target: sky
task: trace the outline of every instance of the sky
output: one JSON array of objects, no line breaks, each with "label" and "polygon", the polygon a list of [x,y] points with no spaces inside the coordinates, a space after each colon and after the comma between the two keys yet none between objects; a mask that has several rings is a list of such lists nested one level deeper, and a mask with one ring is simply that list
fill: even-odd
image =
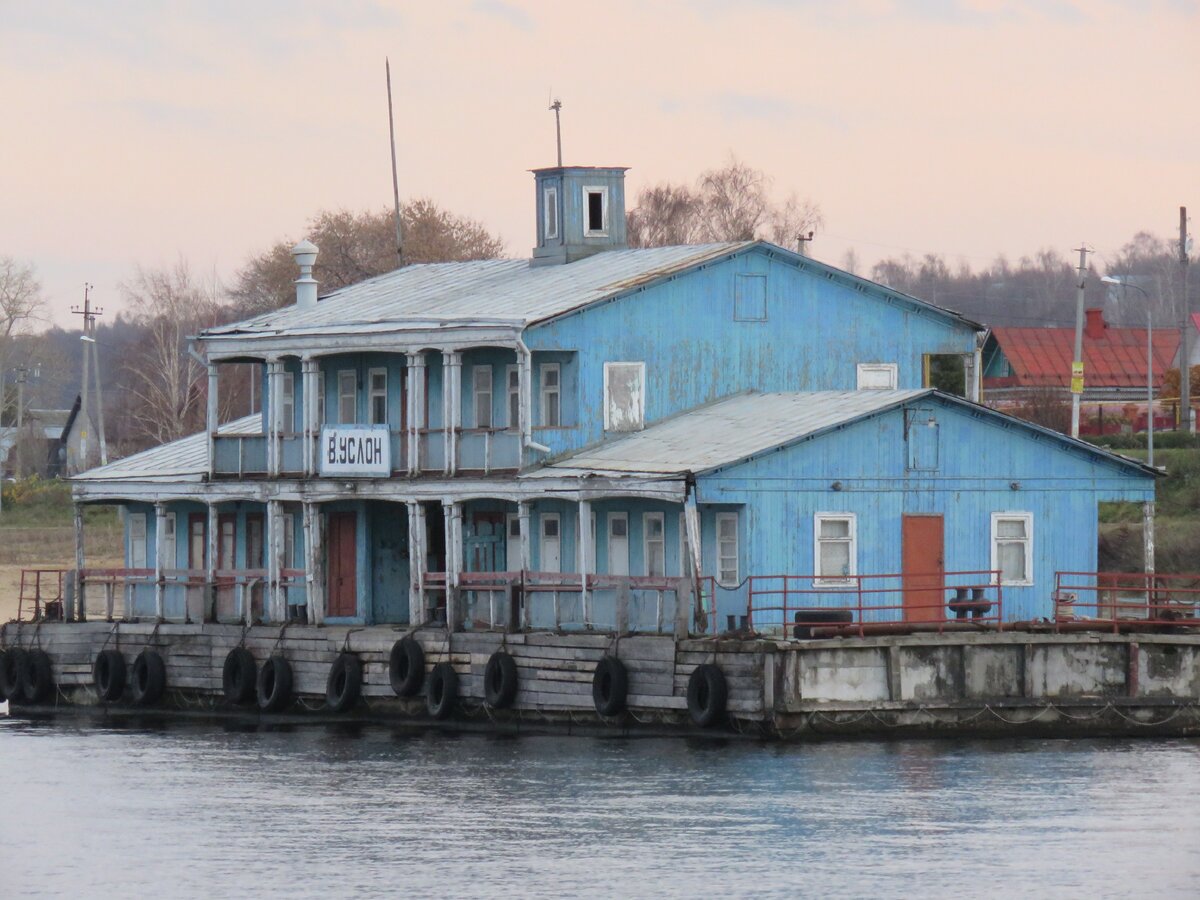
[{"label": "sky", "polygon": [[0,0],[0,253],[36,266],[54,323],[69,325],[86,280],[108,316],[121,309],[120,284],[139,266],[167,266],[184,257],[195,270],[231,280],[245,260],[281,239],[303,238],[305,222],[320,209],[380,209],[392,202],[383,59],[391,59],[401,196],[429,198],[501,235],[511,256],[527,256],[533,244],[533,179],[527,170],[555,163],[551,96],[561,98],[565,163],[628,166],[628,195],[661,181],[687,182],[734,156],[770,175],[778,197],[794,192],[820,204],[825,220],[812,255],[838,265],[852,247],[864,267],[888,255],[936,253],[980,268],[1002,253],[1014,260],[1044,248],[1094,247],[1100,264],[1140,229],[1169,237],[1177,231],[1179,205],[1200,211],[1200,122],[1196,101],[1200,61],[1200,0],[609,0],[603,2],[316,0],[144,0]]}]

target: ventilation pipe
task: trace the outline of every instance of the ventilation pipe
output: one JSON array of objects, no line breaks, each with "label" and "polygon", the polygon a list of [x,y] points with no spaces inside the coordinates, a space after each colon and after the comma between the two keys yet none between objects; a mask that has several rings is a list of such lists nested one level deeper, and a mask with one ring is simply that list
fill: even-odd
[{"label": "ventilation pipe", "polygon": [[316,307],[318,282],[312,277],[312,271],[318,252],[318,248],[307,240],[303,240],[292,248],[291,254],[300,268],[300,277],[295,281],[296,289],[296,304],[299,309],[311,309]]}]

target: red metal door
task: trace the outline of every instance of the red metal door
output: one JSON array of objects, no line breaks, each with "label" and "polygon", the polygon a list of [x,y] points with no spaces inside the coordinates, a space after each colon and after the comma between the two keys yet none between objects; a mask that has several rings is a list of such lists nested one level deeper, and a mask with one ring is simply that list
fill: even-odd
[{"label": "red metal door", "polygon": [[903,515],[902,520],[902,580],[904,621],[913,622],[940,621],[944,619],[945,592],[944,587],[944,523],[942,515]]},{"label": "red metal door", "polygon": [[356,530],[357,514],[352,512],[329,513],[328,520],[328,575],[327,579],[328,615],[332,617],[351,617],[357,615]]}]

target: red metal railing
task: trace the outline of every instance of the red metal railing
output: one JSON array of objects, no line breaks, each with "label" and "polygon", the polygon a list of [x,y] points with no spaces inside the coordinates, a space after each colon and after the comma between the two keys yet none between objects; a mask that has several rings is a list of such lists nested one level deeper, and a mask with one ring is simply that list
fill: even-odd
[{"label": "red metal railing", "polygon": [[847,576],[836,580],[805,575],[750,576],[747,580],[747,624],[753,628],[784,627],[795,637],[855,634],[860,636],[892,632],[901,628],[937,631],[984,628],[1003,628],[1003,600],[998,571],[981,570],[922,574],[898,573]]},{"label": "red metal railing", "polygon": [[1052,617],[1056,630],[1081,628],[1110,627],[1117,632],[1123,627],[1158,626],[1183,627],[1200,627],[1200,574],[1176,574],[1085,572],[1062,571],[1056,573]]},{"label": "red metal railing", "polygon": [[22,569],[18,602],[17,621],[23,621],[27,603],[31,608],[33,622],[44,618],[48,620],[62,620],[64,616],[63,590],[65,577],[68,571],[64,569]]}]

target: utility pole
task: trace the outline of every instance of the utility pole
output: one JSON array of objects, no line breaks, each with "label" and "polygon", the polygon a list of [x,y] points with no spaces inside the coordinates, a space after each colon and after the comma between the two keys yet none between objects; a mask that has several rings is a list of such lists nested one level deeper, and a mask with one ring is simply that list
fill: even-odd
[{"label": "utility pole", "polygon": [[1078,439],[1080,422],[1080,403],[1084,382],[1084,365],[1082,359],[1082,348],[1085,294],[1087,267],[1087,254],[1091,251],[1082,243],[1077,250],[1080,254],[1078,267],[1077,302],[1074,353],[1071,372],[1070,389],[1072,396],[1071,437]]},{"label": "utility pole", "polygon": [[390,68],[390,60],[385,56],[385,68],[387,84],[388,110],[394,204],[396,237],[396,247],[398,266],[403,266],[403,242],[401,209],[398,188],[398,180],[394,131],[394,125]]},{"label": "utility pole", "polygon": [[562,104],[561,100],[556,98],[550,104],[549,108],[555,115],[556,127],[557,165],[560,169],[563,164],[560,115]]},{"label": "utility pole", "polygon": [[[90,298],[90,291],[94,286],[85,283],[85,295],[83,307],[73,306],[70,313],[81,315],[84,321],[81,339],[83,351],[81,369],[81,401],[80,416],[82,420],[80,448],[80,465],[87,467],[88,454],[89,400],[90,365],[89,352],[94,353],[95,340],[93,336],[95,318],[103,313],[103,309],[91,307]],[[98,377],[98,363],[95,368]],[[100,444],[103,448],[103,437]]]},{"label": "utility pole", "polygon": [[1181,415],[1180,428],[1192,433],[1196,432],[1196,424],[1191,405],[1190,390],[1190,338],[1192,330],[1191,313],[1188,295],[1188,279],[1187,222],[1186,207],[1180,206],[1179,211],[1179,258],[1181,273],[1181,308],[1182,312],[1180,340],[1180,405]]}]

